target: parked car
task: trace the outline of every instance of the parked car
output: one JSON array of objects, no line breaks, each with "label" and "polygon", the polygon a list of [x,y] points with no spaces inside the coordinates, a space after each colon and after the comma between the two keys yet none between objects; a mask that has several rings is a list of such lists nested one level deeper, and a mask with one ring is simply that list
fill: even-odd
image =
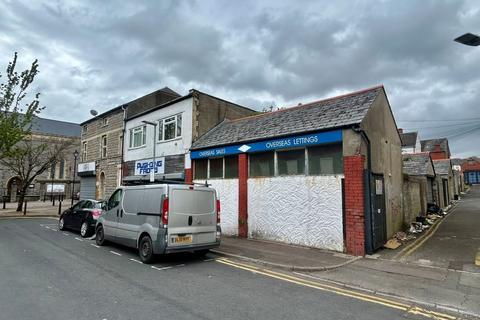
[{"label": "parked car", "polygon": [[72,207],[66,210],[60,215],[59,222],[59,229],[61,230],[68,229],[79,230],[82,237],[87,237],[94,232],[97,219],[101,216],[105,207],[105,201],[89,200],[82,200],[77,203]]},{"label": "parked car", "polygon": [[141,262],[150,263],[156,254],[166,254],[175,252],[192,251],[201,254],[206,254],[210,248],[219,247],[221,234],[220,223],[220,204],[215,189],[206,186],[171,184],[154,184],[156,185],[123,186],[116,190],[108,200],[104,214],[98,219],[96,227],[96,245],[104,245],[106,240],[114,242],[138,249]]}]

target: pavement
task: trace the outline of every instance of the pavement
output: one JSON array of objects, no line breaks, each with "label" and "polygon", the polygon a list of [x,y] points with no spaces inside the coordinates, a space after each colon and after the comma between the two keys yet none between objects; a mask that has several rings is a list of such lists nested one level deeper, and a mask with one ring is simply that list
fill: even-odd
[{"label": "pavement", "polygon": [[312,248],[285,244],[276,242],[246,239],[231,237],[223,237],[219,248],[212,251],[218,254],[266,266],[288,270],[301,271],[319,271],[332,269],[344,266],[359,259],[359,257],[354,257],[346,254]]},{"label": "pavement", "polygon": [[[17,203],[6,203],[6,209],[2,209],[4,204],[0,203],[0,218],[5,217],[21,217],[25,216],[29,217],[58,217],[58,213],[60,202],[57,200],[54,207],[51,201],[32,201],[27,203],[27,210],[26,215],[23,214],[23,211],[19,212],[16,211]],[[71,203],[71,199],[65,199],[61,204],[61,209],[62,211],[70,207]]]},{"label": "pavement", "polygon": [[192,254],[172,255],[160,258],[152,265],[141,264],[135,251],[124,247],[112,245],[98,247],[93,240],[84,240],[77,233],[57,231],[55,219],[0,219],[0,307],[2,319],[158,319],[334,319],[457,319],[446,312],[435,312],[420,306],[391,298],[344,288],[288,272],[281,272],[235,261],[231,259],[212,255],[202,258]]}]

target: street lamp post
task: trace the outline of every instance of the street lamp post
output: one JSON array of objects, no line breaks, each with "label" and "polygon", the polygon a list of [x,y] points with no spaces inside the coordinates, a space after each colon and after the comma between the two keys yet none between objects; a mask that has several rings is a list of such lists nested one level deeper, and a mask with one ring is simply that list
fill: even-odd
[{"label": "street lamp post", "polygon": [[75,150],[73,154],[74,156],[74,167],[73,180],[72,184],[71,201],[71,206],[73,206],[74,199],[75,181],[77,161],[78,154],[79,154],[77,150]]},{"label": "street lamp post", "polygon": [[156,162],[156,133],[157,123],[152,122],[144,120],[142,122],[148,125],[152,125],[154,129],[153,136],[153,167],[151,172],[150,173],[150,182],[154,182],[155,180]]},{"label": "street lamp post", "polygon": [[479,46],[480,44],[480,36],[471,33],[467,33],[465,34],[460,36],[453,40],[455,41],[465,45],[472,46]]}]

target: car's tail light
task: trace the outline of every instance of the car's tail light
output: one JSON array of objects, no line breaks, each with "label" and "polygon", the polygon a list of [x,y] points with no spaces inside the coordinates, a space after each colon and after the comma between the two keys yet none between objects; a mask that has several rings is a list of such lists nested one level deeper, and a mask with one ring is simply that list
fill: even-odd
[{"label": "car's tail light", "polygon": [[102,212],[102,211],[98,209],[94,209],[93,211],[92,209],[92,216],[94,220],[95,218],[95,220],[99,218],[101,216]]},{"label": "car's tail light", "polygon": [[220,200],[217,199],[216,201],[216,205],[217,219],[217,224],[220,223],[220,215],[221,209]]},{"label": "car's tail light", "polygon": [[163,200],[162,211],[162,221],[163,225],[167,225],[168,223],[168,217],[169,203],[168,198],[166,198]]}]

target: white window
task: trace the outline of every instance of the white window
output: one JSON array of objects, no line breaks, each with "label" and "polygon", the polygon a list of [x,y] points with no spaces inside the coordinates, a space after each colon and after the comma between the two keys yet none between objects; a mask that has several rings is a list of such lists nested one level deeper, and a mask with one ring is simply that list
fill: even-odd
[{"label": "white window", "polygon": [[83,142],[82,151],[82,161],[87,161],[87,142]]},{"label": "white window", "polygon": [[159,120],[159,124],[158,139],[160,141],[165,141],[174,139],[181,136],[182,132],[182,116],[183,115],[179,114],[174,116],[169,117]]},{"label": "white window", "polygon": [[102,120],[102,126],[107,126],[108,124],[108,117],[104,117]]},{"label": "white window", "polygon": [[102,158],[106,158],[107,156],[107,135],[103,135],[101,139],[101,156]]},{"label": "white window", "polygon": [[86,133],[88,128],[87,124],[85,124],[82,129],[82,133]]},{"label": "white window", "polygon": [[146,126],[141,126],[130,129],[130,133],[129,146],[131,148],[135,148],[143,146],[146,144]]}]

